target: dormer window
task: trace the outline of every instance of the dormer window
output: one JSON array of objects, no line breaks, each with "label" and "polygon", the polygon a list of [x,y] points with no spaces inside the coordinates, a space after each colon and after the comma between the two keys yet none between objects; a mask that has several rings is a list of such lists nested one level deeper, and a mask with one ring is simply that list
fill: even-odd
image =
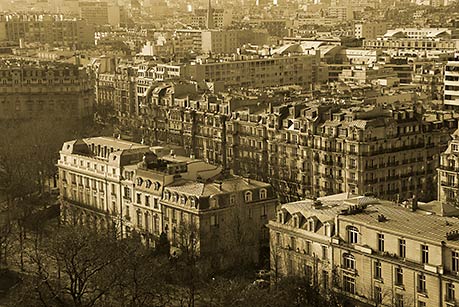
[{"label": "dormer window", "polygon": [[252,200],[252,193],[251,191],[247,191],[246,193],[245,191],[245,202],[251,202]]},{"label": "dormer window", "polygon": [[191,201],[191,206],[194,208],[198,207],[197,206],[196,202],[196,198],[192,197],[194,198],[191,198],[190,203]]},{"label": "dormer window", "polygon": [[146,183],[146,188],[150,188],[152,184],[153,183],[149,180],[147,180]]},{"label": "dormer window", "polygon": [[358,243],[358,235],[359,233],[357,228],[353,226],[349,226],[347,229],[348,242],[352,244]]},{"label": "dormer window", "polygon": [[261,189],[259,193],[259,198],[262,200],[267,198],[267,190],[265,189]]},{"label": "dormer window", "polygon": [[175,192],[173,195],[172,193],[172,201],[175,202],[178,200],[178,196]]},{"label": "dormer window", "polygon": [[161,186],[159,182],[155,182],[155,190],[159,190]]},{"label": "dormer window", "polygon": [[186,196],[181,196],[180,201],[182,205],[185,205],[186,203]]},{"label": "dormer window", "polygon": [[165,199],[167,199],[167,201],[170,197],[170,193],[171,192],[167,191],[165,193]]},{"label": "dormer window", "polygon": [[143,182],[143,179],[139,177],[138,179],[137,177],[137,186],[141,186]]}]

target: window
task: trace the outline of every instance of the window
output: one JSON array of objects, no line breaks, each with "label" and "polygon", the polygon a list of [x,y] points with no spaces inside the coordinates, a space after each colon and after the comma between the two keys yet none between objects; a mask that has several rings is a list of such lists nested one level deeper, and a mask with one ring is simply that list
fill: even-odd
[{"label": "window", "polygon": [[295,237],[290,237],[290,248],[293,250],[297,249],[296,248],[296,241]]},{"label": "window", "polygon": [[143,225],[142,224],[142,213],[139,209],[139,211],[137,211],[137,224],[139,228],[140,226],[140,229]]},{"label": "window", "polygon": [[429,262],[429,250],[427,245],[421,245],[421,260],[423,264],[425,264]]},{"label": "window", "polygon": [[399,267],[398,267],[396,268],[395,269],[395,284],[398,285],[403,285],[403,269]]},{"label": "window", "polygon": [[153,183],[149,180],[147,180],[146,183],[146,188],[150,188],[152,184]]},{"label": "window", "polygon": [[404,307],[404,298],[403,294],[397,293],[395,295],[395,307]]},{"label": "window", "polygon": [[406,240],[402,239],[397,240],[399,241],[399,257],[404,258],[406,257]]},{"label": "window", "polygon": [[418,292],[422,292],[422,293],[426,292],[426,278],[424,274],[419,272],[417,280],[418,282],[418,286],[417,288]]},{"label": "window", "polygon": [[266,199],[267,197],[267,190],[265,189],[261,189],[260,192],[260,199]]},{"label": "window", "polygon": [[380,304],[382,303],[382,298],[383,300],[382,294],[382,290],[380,286],[375,286],[374,289],[374,299],[375,303]]},{"label": "window", "polygon": [[136,193],[136,202],[137,204],[141,204],[141,194],[140,193]]},{"label": "window", "polygon": [[452,254],[452,271],[454,272],[458,272],[459,270],[459,252],[453,251]]},{"label": "window", "polygon": [[231,195],[230,196],[230,201],[229,199],[230,205],[234,205],[235,203],[235,195],[233,194]]},{"label": "window", "polygon": [[131,191],[129,187],[124,187],[124,196],[125,198],[130,200],[131,198]]},{"label": "window", "polygon": [[355,259],[353,255],[349,254],[344,254],[343,257],[343,264],[344,268],[352,270],[355,270]]},{"label": "window", "polygon": [[312,254],[311,253],[311,242],[309,241],[305,241],[305,248],[304,253],[308,255]]},{"label": "window", "polygon": [[245,202],[251,202],[252,200],[252,192],[248,191],[246,192],[245,193]]},{"label": "window", "polygon": [[313,275],[313,270],[311,265],[305,265],[304,267],[304,271],[306,279],[309,283],[311,283]]},{"label": "window", "polygon": [[382,265],[380,261],[375,261],[374,264],[374,278],[377,279],[382,279]]},{"label": "window", "polygon": [[343,277],[343,285],[344,291],[349,292],[347,293],[355,294],[355,280],[353,277],[344,275],[346,276]]},{"label": "window", "polygon": [[327,260],[328,258],[328,247],[326,246],[322,246],[322,260]]},{"label": "window", "polygon": [[218,220],[216,215],[211,215],[210,218],[210,225],[212,226],[216,226],[214,227],[218,226]]},{"label": "window", "polygon": [[150,196],[149,195],[145,195],[145,206],[150,206]]},{"label": "window", "polygon": [[281,244],[281,234],[278,232],[276,232],[276,245],[280,246]]},{"label": "window", "polygon": [[383,252],[384,250],[384,234],[380,234],[376,235],[378,236],[378,251]]},{"label": "window", "polygon": [[446,286],[446,300],[449,301],[454,301],[455,299],[455,289],[454,284],[450,283],[447,283]]},{"label": "window", "polygon": [[328,272],[325,270],[323,270],[322,273],[322,286],[324,290],[328,289],[329,278],[328,277]]},{"label": "window", "polygon": [[348,228],[348,242],[352,244],[354,244],[358,242],[358,229],[356,227],[352,226],[351,226],[349,227]]},{"label": "window", "polygon": [[186,203],[186,196],[181,195],[183,196],[180,197],[180,201],[182,205],[185,205]]},{"label": "window", "polygon": [[426,307],[426,303],[423,301],[418,301],[418,307]]}]

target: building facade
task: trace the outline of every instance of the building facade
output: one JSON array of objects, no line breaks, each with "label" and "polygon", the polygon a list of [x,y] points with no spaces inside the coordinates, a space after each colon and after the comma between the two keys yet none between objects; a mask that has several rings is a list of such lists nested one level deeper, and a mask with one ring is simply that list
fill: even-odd
[{"label": "building facade", "polygon": [[66,47],[79,49],[86,48],[93,46],[95,41],[94,34],[94,27],[83,20],[77,19],[67,19],[60,15],[7,15],[0,18],[0,33],[4,33],[4,35],[0,35],[0,39],[6,41],[12,41],[18,43],[35,43],[46,44],[53,47]]},{"label": "building facade", "polygon": [[95,99],[94,90],[94,79],[91,73],[85,68],[69,64],[42,62],[30,62],[4,59],[0,66],[0,116],[0,120],[8,120],[17,119],[21,120],[32,119],[54,120],[70,118],[79,119],[87,119],[92,117]]},{"label": "building facade", "polygon": [[354,197],[347,195],[335,195],[314,201],[308,200],[282,205],[278,211],[276,220],[269,223],[271,243],[271,269],[281,275],[296,275],[305,276],[310,279],[311,283],[323,289],[332,289],[351,300],[356,306],[440,306],[445,307],[456,306],[459,296],[457,290],[459,283],[458,273],[459,267],[458,238],[459,224],[455,218],[447,218],[416,212],[416,200],[412,202],[410,208],[406,208],[370,197]]},{"label": "building facade", "polygon": [[[61,215],[63,222],[86,225],[105,231],[115,231],[118,235],[127,236],[133,232],[139,233],[147,245],[153,244],[162,232],[166,233],[173,247],[179,249],[190,243],[189,238],[193,236],[193,245],[200,254],[212,255],[215,266],[231,265],[231,259],[224,255],[236,248],[243,248],[244,256],[251,262],[258,262],[264,247],[265,253],[268,246],[268,231],[265,225],[274,216],[277,203],[277,196],[272,187],[268,184],[223,173],[221,167],[217,167],[196,159],[178,156],[173,153],[164,153],[164,148],[154,148],[122,140],[104,137],[98,137],[64,142],[58,163],[59,173],[59,185],[61,196]],[[231,231],[243,241],[233,242],[227,238],[237,238],[230,236]],[[237,221],[241,227],[235,227]]]}]

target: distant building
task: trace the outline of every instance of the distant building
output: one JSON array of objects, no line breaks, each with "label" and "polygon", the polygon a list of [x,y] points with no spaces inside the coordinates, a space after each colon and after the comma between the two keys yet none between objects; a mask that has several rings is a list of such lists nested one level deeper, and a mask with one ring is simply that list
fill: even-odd
[{"label": "distant building", "polygon": [[191,237],[199,253],[213,258],[214,265],[223,266],[231,264],[231,248],[244,248],[247,261],[259,262],[260,249],[268,247],[268,230],[263,226],[274,216],[277,197],[270,185],[258,181],[220,174],[221,168],[213,166],[199,160],[178,156],[172,153],[164,155],[161,150],[134,143],[106,137],[92,138],[70,141],[63,144],[58,163],[61,198],[61,217],[64,223],[87,225],[105,231],[116,231],[123,236],[127,236],[134,231],[140,234],[144,242],[148,245],[153,244],[162,232],[166,233],[173,247],[179,248],[189,243]]},{"label": "distant building", "polygon": [[66,19],[59,15],[8,15],[0,17],[0,40],[7,41],[12,41],[18,43],[35,43],[46,44],[53,47],[65,47],[81,49],[93,46],[95,41],[94,34],[94,27],[83,20],[71,19]]},{"label": "distant building", "polygon": [[386,33],[387,29],[387,25],[386,23],[378,22],[361,22],[363,23],[359,23],[355,24],[354,29],[354,34],[356,38],[361,39],[375,39],[380,36]]},{"label": "distant building", "polygon": [[407,208],[371,197],[357,197],[346,194],[339,194],[313,200],[307,200],[284,204],[279,207],[276,220],[269,222],[271,246],[271,270],[280,276],[293,275],[305,276],[313,286],[318,287],[325,291],[330,290],[337,291],[357,306],[455,306],[459,298],[458,292],[459,282],[459,244],[458,237],[459,223],[457,219],[444,217],[418,212],[416,200],[412,200]]},{"label": "distant building", "polygon": [[40,119],[44,120],[87,119],[93,117],[94,95],[94,86],[91,74],[85,68],[69,64],[42,62],[38,63],[32,62],[9,60],[4,60],[0,64],[0,120],[17,120]]},{"label": "distant building", "polygon": [[[208,14],[209,9],[196,9],[193,13],[191,20],[191,26],[196,29],[223,29],[229,27],[232,23],[233,19],[233,14],[232,10],[219,8],[211,8],[211,15]],[[211,24],[208,24],[208,19],[211,20]]]},{"label": "distant building", "polygon": [[100,26],[106,25],[119,26],[120,22],[120,6],[110,4],[107,2],[81,1],[83,2],[79,2],[80,13],[80,17],[85,20],[89,23],[93,25]]},{"label": "distant building", "polygon": [[444,103],[446,106],[455,107],[459,106],[459,58],[455,57],[457,58],[452,58],[447,61],[444,71]]},{"label": "distant building", "polygon": [[290,85],[296,84],[309,88],[318,81],[317,71],[319,64],[319,55],[311,55],[293,55],[273,56],[267,57],[236,55],[231,57],[216,59],[208,58],[191,63],[188,67],[189,79],[196,81],[224,81],[226,86],[249,87],[264,87]]}]

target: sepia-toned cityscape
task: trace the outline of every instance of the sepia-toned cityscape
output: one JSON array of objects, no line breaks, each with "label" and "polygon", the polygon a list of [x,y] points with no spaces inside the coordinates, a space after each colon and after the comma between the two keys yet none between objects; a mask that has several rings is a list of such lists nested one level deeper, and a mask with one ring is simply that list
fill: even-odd
[{"label": "sepia-toned cityscape", "polygon": [[0,307],[457,307],[459,300],[459,1],[453,0],[0,0]]}]

